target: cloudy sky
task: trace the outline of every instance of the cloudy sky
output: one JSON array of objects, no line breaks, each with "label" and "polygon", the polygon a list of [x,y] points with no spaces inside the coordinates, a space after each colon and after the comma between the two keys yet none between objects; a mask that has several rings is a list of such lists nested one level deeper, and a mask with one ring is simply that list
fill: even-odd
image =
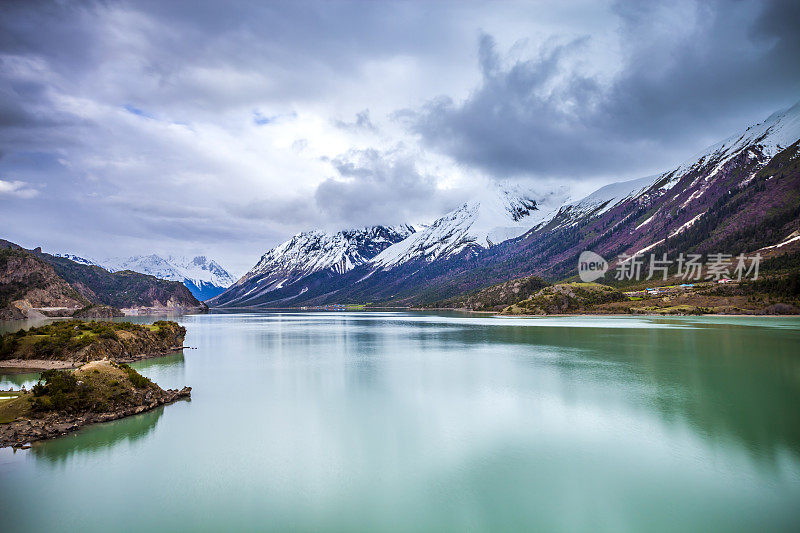
[{"label": "cloudy sky", "polygon": [[707,145],[800,100],[800,3],[794,1],[532,2],[147,1],[49,2],[2,0],[0,14],[0,237],[27,246],[99,257],[149,253],[207,254],[240,275],[267,249],[298,231],[430,220],[498,180],[513,180],[542,193],[566,185],[576,197],[604,183],[636,178],[668,169]]}]

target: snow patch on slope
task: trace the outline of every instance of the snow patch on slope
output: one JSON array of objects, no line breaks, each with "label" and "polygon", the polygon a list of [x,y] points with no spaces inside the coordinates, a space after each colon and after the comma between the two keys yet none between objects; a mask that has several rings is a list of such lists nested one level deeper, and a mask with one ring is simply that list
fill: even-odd
[{"label": "snow patch on slope", "polygon": [[57,257],[68,259],[74,262],[81,264],[93,266],[101,266],[96,260],[91,259],[76,255],[67,253],[55,253],[54,256]]},{"label": "snow patch on slope", "polygon": [[621,182],[617,182],[604,186],[580,200],[563,206],[557,213],[557,217],[560,221],[558,227],[571,226],[588,216],[599,216],[628,198],[635,197],[641,194],[653,185],[654,181],[658,176],[649,176],[642,178]]},{"label": "snow patch on slope", "polygon": [[[711,161],[716,161],[715,167],[705,178],[707,182],[720,170],[725,163],[745,149],[756,145],[767,159],[771,158],[781,151],[800,139],[800,101],[789,109],[774,113],[763,122],[749,127],[743,131],[733,135],[722,141],[709,147],[685,161],[674,170],[669,173],[661,174],[665,176],[671,174],[669,181],[664,185],[665,189],[671,188],[687,173]],[[753,154],[747,156],[752,158]]]},{"label": "snow patch on slope", "polygon": [[[713,145],[683,162],[676,168],[664,173],[635,180],[615,183],[604,186],[581,200],[564,206],[558,214],[559,227],[575,225],[586,217],[601,215],[627,199],[639,198],[652,193],[659,195],[671,189],[689,172],[700,169],[704,166],[713,163],[712,170],[698,176],[697,180],[703,179],[704,184],[683,203],[683,208],[704,194],[715,176],[729,160],[746,150],[748,159],[759,157],[758,151],[765,161],[797,141],[800,137],[800,102],[787,110],[775,113],[762,122],[733,135],[721,142]],[[652,217],[635,228],[639,229],[651,221]],[[652,188],[661,182],[659,189]]]}]

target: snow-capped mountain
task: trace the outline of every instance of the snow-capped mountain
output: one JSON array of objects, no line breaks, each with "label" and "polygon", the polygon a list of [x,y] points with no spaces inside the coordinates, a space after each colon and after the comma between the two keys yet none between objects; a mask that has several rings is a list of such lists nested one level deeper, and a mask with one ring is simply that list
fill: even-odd
[{"label": "snow-capped mountain", "polygon": [[798,164],[800,157],[800,107],[799,103],[709,147],[670,170],[655,176],[608,185],[579,201],[563,206],[549,222],[527,236],[520,247],[510,252],[516,261],[523,257],[537,258],[538,264],[534,272],[546,272],[553,277],[566,275],[575,267],[573,262],[581,250],[591,250],[612,257],[621,253],[632,255],[667,251],[676,255],[686,251],[735,253],[765,249],[784,240],[800,227],[797,215],[800,205],[796,192],[800,187]]},{"label": "snow-capped mountain", "polygon": [[128,257],[112,258],[96,263],[112,272],[128,270],[154,276],[159,278],[183,283],[194,295],[199,300],[205,300],[219,294],[235,282],[234,278],[218,263],[204,256],[186,257],[168,255],[164,257],[154,254]]},{"label": "snow-capped mountain", "polygon": [[232,304],[243,305],[268,292],[275,291],[313,274],[321,272],[341,275],[366,262],[388,247],[414,233],[414,227],[407,225],[398,226],[374,226],[365,228],[345,230],[334,233],[315,231],[301,233],[265,253],[256,265],[231,287],[210,302],[211,305]]},{"label": "snow-capped mountain", "polygon": [[419,259],[429,262],[454,256],[470,248],[486,248],[520,236],[539,224],[553,217],[566,199],[566,191],[562,189],[545,195],[538,195],[510,185],[500,185],[473,200],[469,201],[438,219],[427,227],[402,241],[389,247],[374,258],[371,262],[375,267],[385,269]]},{"label": "snow-capped mountain", "polygon": [[[792,107],[773,114],[764,121],[749,127],[703,150],[667,172],[634,180],[614,183],[605,186],[576,202],[565,205],[552,217],[556,222],[555,227],[573,226],[586,219],[600,216],[622,203],[630,201],[649,204],[660,198],[669,196],[669,192],[690,174],[694,178],[673,191],[672,200],[681,197],[680,205],[675,206],[669,201],[665,201],[665,210],[668,206],[684,210],[712,189],[719,174],[737,158],[743,159],[742,163],[753,167],[742,181],[729,185],[738,186],[745,185],[774,156],[800,139],[800,101]],[[635,229],[646,226],[657,217],[662,210],[658,210]]]}]

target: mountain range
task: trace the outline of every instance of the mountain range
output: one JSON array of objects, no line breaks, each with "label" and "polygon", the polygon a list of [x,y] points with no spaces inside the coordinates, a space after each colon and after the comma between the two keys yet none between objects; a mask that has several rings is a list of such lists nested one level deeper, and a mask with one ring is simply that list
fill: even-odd
[{"label": "mountain range", "polygon": [[[223,294],[209,300],[211,306],[227,305],[244,307],[258,305],[265,300],[272,301],[288,290],[294,290],[297,284],[309,280],[309,276],[317,274],[323,278],[340,276],[368,262],[382,251],[414,234],[415,230],[411,225],[397,226],[378,226],[340,231],[332,234],[319,231],[311,231],[298,234],[264,254],[257,264]],[[307,291],[308,287],[300,287],[300,293]]]},{"label": "mountain range", "polygon": [[58,257],[62,257],[81,264],[99,266],[111,272],[131,271],[153,276],[160,279],[180,282],[185,285],[198,300],[203,301],[219,294],[235,282],[233,276],[217,262],[204,256],[189,257],[168,255],[163,257],[156,254],[109,258],[102,260],[90,259],[72,254],[54,254]]},{"label": "mountain range", "polygon": [[[391,271],[419,263],[425,265],[478,256],[481,251],[522,235],[533,226],[544,222],[554,215],[566,196],[565,189],[541,195],[507,184],[500,184],[477,199],[466,202],[418,231],[409,225],[393,227],[376,226],[330,234],[318,231],[301,233],[265,253],[257,265],[226,291],[207,302],[211,307],[247,307],[293,305],[309,296],[314,298],[344,280],[353,280],[359,288],[372,286],[371,276],[377,271]],[[360,275],[363,279],[353,278]]]},{"label": "mountain range", "polygon": [[552,281],[575,275],[579,252],[590,249],[612,260],[620,254],[681,252],[690,253],[777,251],[796,254],[800,240],[791,238],[800,228],[800,103],[705,149],[674,168],[657,175],[608,185],[577,201],[566,200],[562,191],[539,195],[513,187],[499,186],[460,206],[417,232],[408,226],[393,228],[382,226],[334,233],[305,232],[266,252],[257,265],[231,287],[207,302],[214,307],[286,307],[340,303],[382,303],[390,305],[418,305],[448,298],[508,280],[537,274]]}]

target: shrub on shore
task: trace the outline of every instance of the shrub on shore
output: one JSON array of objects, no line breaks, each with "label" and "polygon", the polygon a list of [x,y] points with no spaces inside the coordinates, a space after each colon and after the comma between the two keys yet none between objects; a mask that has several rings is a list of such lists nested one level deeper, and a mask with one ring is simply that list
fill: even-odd
[{"label": "shrub on shore", "polygon": [[54,411],[62,411],[73,413],[85,411],[104,412],[108,411],[121,403],[124,404],[132,395],[131,386],[135,389],[158,389],[154,383],[126,364],[116,365],[112,363],[89,370],[49,370],[42,372],[38,383],[33,386],[31,406],[34,412],[43,413]]}]

